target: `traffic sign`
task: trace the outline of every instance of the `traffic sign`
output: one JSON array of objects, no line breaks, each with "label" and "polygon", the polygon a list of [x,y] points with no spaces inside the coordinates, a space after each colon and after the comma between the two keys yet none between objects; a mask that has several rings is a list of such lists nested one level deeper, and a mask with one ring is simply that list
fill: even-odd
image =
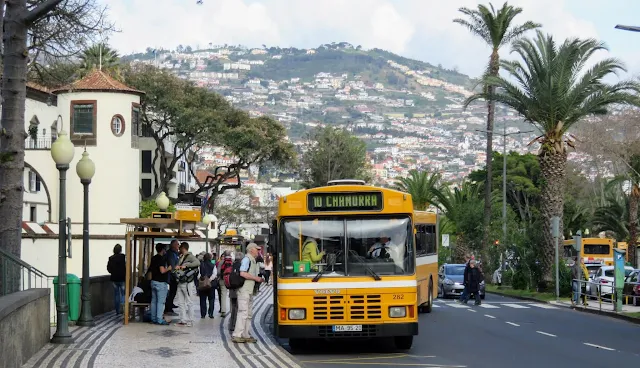
[{"label": "traffic sign", "polygon": [[449,247],[449,234],[443,234],[442,237],[442,246],[445,247]]}]

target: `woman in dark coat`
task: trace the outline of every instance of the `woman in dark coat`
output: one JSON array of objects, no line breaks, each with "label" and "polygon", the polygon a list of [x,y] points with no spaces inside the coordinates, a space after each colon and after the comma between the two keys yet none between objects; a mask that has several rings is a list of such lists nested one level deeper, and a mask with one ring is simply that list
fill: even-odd
[{"label": "woman in dark coat", "polygon": [[473,258],[469,263],[469,268],[465,271],[464,280],[464,284],[468,292],[465,298],[462,302],[466,304],[468,301],[471,294],[474,294],[475,298],[475,305],[481,305],[481,299],[479,291],[480,289],[480,284],[483,280],[483,276],[481,270],[476,267],[476,262]]}]

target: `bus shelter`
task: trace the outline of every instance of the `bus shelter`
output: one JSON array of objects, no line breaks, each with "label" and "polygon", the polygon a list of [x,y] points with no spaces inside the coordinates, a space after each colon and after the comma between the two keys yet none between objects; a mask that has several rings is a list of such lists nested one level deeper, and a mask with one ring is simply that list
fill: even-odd
[{"label": "bus shelter", "polygon": [[128,324],[131,317],[131,303],[138,307],[149,307],[144,303],[133,303],[129,301],[129,297],[139,278],[145,275],[149,267],[151,258],[155,253],[155,244],[157,239],[175,239],[188,242],[204,242],[206,237],[201,229],[207,226],[197,221],[188,221],[171,218],[121,218],[120,223],[126,225],[125,247],[126,261],[126,275],[124,309],[124,325]]}]

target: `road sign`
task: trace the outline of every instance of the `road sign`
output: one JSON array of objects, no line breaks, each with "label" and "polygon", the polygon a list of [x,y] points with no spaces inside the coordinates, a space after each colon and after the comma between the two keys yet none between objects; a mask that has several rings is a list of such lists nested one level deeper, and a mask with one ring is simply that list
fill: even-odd
[{"label": "road sign", "polygon": [[445,247],[449,247],[449,234],[443,234],[442,237],[442,246]]}]

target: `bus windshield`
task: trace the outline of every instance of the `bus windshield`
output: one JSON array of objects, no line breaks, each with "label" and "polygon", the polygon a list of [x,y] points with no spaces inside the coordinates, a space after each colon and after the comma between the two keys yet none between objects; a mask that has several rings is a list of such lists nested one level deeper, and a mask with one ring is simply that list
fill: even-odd
[{"label": "bus windshield", "polygon": [[323,271],[323,277],[342,276],[367,276],[373,273],[380,275],[405,275],[414,273],[413,240],[411,222],[409,216],[371,217],[344,217],[320,217],[313,219],[287,219],[282,222],[283,237],[281,277],[314,277],[318,272]]}]

